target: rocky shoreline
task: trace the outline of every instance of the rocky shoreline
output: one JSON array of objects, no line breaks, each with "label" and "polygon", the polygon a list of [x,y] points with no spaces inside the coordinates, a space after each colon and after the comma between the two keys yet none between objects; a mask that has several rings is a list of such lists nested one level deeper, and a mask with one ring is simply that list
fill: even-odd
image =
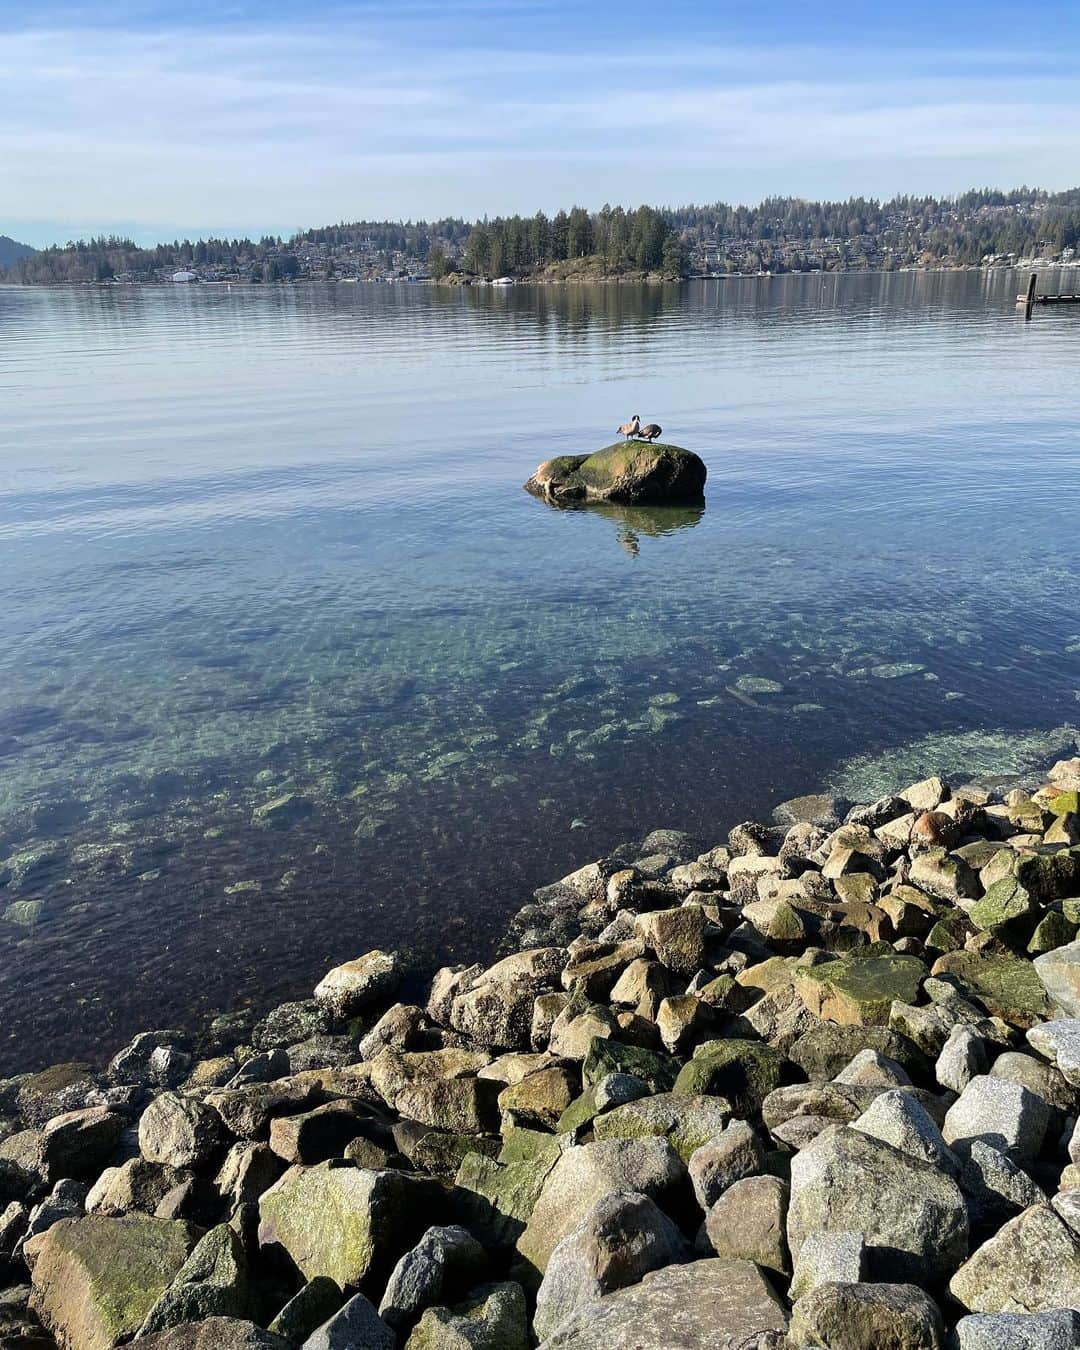
[{"label": "rocky shoreline", "polygon": [[744,822],[720,844],[661,829],[541,890],[520,912],[494,965],[438,970],[420,1003],[396,1002],[407,963],[400,954],[372,951],[328,973],[309,1000],[282,1005],[257,1022],[244,1013],[216,1017],[197,1038],[164,1028],[140,1034],[103,1069],[68,1063],[0,1082],[0,1350],[103,1350],[135,1340],[149,1350],[394,1350],[652,1350],[1074,1350],[1080,1332],[1080,758],[1054,764],[1043,787],[1004,795],[930,779],[851,810],[823,795],[784,803],[770,823]]}]

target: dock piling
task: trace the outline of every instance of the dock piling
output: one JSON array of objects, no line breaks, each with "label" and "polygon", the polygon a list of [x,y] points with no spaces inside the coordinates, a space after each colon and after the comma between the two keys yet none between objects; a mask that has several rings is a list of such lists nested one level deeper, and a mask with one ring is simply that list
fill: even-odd
[{"label": "dock piling", "polygon": [[1037,283],[1037,273],[1033,272],[1030,275],[1026,294],[1024,318],[1026,323],[1031,321]]}]

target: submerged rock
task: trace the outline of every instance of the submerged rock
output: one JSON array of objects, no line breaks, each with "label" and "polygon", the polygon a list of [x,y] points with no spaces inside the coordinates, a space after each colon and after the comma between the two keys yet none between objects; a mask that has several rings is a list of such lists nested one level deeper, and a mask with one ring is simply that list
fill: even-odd
[{"label": "submerged rock", "polygon": [[657,442],[628,441],[616,443],[590,455],[565,455],[543,462],[525,485],[526,490],[555,503],[583,500],[606,500],[629,503],[687,501],[701,498],[708,470],[699,456],[682,448]]}]

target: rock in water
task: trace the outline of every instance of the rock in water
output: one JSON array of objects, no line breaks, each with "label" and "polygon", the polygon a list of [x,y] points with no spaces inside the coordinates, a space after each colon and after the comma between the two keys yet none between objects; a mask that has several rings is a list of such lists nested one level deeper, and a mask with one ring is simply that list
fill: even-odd
[{"label": "rock in water", "polygon": [[631,441],[617,443],[587,456],[565,455],[543,462],[525,485],[527,491],[556,503],[586,500],[607,500],[631,503],[687,501],[702,497],[707,474],[705,463],[694,453],[673,445]]}]

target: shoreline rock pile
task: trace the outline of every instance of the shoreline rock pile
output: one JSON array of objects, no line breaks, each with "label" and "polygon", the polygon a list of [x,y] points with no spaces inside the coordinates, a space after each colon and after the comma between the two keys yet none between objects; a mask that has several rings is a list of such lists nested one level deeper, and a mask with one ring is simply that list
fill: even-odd
[{"label": "shoreline rock pile", "polygon": [[509,951],[492,965],[438,970],[424,1006],[395,1002],[404,965],[396,953],[370,952],[328,973],[309,1000],[281,1005],[256,1023],[244,1013],[218,1016],[196,1040],[166,1028],[140,1034],[101,1071],[74,1063],[0,1082],[0,1347],[105,1350],[132,1341],[151,1350],[528,1350],[797,1350],[1072,1350],[1080,1334],[1080,759],[1055,764],[1044,787],[1005,796],[931,779],[845,813],[832,798],[802,798],[778,808],[774,824],[744,822],[716,847],[676,831],[656,831],[542,890],[516,917]]}]

